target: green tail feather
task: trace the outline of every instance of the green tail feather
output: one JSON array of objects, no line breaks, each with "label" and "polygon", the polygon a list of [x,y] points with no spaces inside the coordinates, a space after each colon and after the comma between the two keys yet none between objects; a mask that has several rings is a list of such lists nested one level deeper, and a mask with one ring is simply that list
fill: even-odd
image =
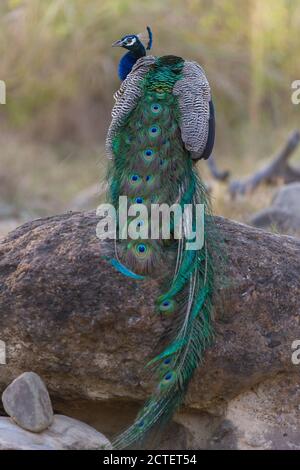
[{"label": "green tail feather", "polygon": [[[132,425],[114,440],[114,447],[120,449],[132,446],[144,439],[154,426],[170,418],[183,401],[188,384],[195,370],[202,361],[203,354],[213,337],[211,317],[212,305],[211,300],[214,284],[211,230],[206,230],[205,244],[199,251],[186,251],[187,240],[173,241],[168,248],[162,239],[120,240],[116,245],[116,258],[136,274],[150,274],[160,266],[167,250],[177,249],[177,259],[175,273],[157,301],[157,311],[163,316],[172,318],[172,326],[165,339],[166,345],[159,354],[148,363],[157,381],[157,386]],[[180,77],[183,64],[182,58],[169,63],[161,58],[140,83],[143,93],[136,107],[127,117],[113,141],[114,161],[109,173],[110,191],[110,198],[117,210],[119,195],[126,195],[130,203],[145,203],[148,207],[152,203],[166,203],[171,205],[177,201],[182,205],[189,203],[205,203],[206,215],[206,224],[211,224],[208,199],[202,184],[194,169],[190,155],[183,144],[179,127],[180,117],[177,99],[172,93],[173,86]],[[141,220],[141,224],[149,221]]]}]

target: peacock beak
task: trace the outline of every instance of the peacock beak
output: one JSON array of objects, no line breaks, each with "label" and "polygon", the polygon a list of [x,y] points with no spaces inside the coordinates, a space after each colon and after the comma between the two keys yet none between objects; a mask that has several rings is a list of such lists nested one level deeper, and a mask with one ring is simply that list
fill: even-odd
[{"label": "peacock beak", "polygon": [[123,41],[121,40],[119,40],[115,42],[112,44],[112,47],[122,47],[123,45]]}]

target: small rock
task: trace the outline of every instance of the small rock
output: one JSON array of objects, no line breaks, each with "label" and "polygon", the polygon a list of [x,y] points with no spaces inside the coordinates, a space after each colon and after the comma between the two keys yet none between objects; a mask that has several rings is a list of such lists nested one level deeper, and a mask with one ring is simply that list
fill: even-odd
[{"label": "small rock", "polygon": [[270,207],[255,214],[250,220],[250,224],[258,228],[264,229],[269,231],[276,232],[283,234],[295,235],[300,232],[300,217],[295,216],[294,214],[274,207]]},{"label": "small rock", "polygon": [[45,431],[38,434],[29,432],[20,428],[8,418],[0,418],[0,450],[97,450],[112,449],[111,444],[106,437],[88,425],[77,420],[61,415],[55,415],[51,426]]},{"label": "small rock", "polygon": [[4,408],[7,414],[21,427],[29,431],[36,432],[40,432],[48,428],[51,424],[53,420],[53,411],[51,401],[48,392],[44,383],[36,373],[30,372],[25,372],[12,382],[3,393],[2,398]]},{"label": "small rock", "polygon": [[273,199],[271,206],[255,214],[249,221],[250,225],[267,230],[289,235],[300,237],[300,183],[286,185],[280,188]]},{"label": "small rock", "polygon": [[279,189],[274,198],[272,202],[272,206],[288,212],[293,213],[296,217],[300,218],[300,203],[299,205],[300,197],[300,183],[295,183],[291,184],[285,185]]}]

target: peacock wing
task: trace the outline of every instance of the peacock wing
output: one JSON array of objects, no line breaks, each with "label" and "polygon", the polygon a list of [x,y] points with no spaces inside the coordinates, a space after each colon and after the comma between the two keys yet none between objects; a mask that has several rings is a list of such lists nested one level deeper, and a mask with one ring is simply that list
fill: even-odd
[{"label": "peacock wing", "polygon": [[195,62],[186,60],[182,72],[182,78],[175,83],[173,90],[173,94],[178,97],[178,102],[181,116],[180,125],[182,139],[187,150],[190,152],[193,159],[208,158],[211,153],[213,147],[215,130],[214,115],[214,110],[211,95],[211,91],[209,83],[202,68]]},{"label": "peacock wing", "polygon": [[146,56],[141,58],[137,61],[129,75],[127,77],[122,83],[118,91],[114,94],[115,104],[112,110],[112,120],[108,132],[106,142],[106,151],[108,158],[113,159],[112,143],[113,139],[121,125],[129,114],[137,104],[142,94],[140,83],[157,59],[153,56]]}]

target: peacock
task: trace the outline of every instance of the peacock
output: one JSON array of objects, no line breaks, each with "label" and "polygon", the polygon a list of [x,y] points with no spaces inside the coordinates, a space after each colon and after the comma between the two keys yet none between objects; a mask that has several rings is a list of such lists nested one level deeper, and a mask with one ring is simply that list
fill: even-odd
[{"label": "peacock", "polygon": [[[197,173],[194,163],[201,159],[208,159],[213,149],[215,137],[215,114],[209,83],[202,68],[195,62],[171,55],[157,57],[146,54],[152,47],[153,37],[151,29],[147,26],[147,34],[128,34],[113,44],[127,50],[120,61],[118,70],[121,86],[114,96],[115,100],[106,145],[110,161],[108,173],[108,198],[118,214],[120,196],[126,196],[129,204],[135,207],[167,204],[171,206],[175,203],[182,207],[189,205],[193,208],[200,204],[204,207],[204,243],[196,249],[186,249],[189,241],[186,221],[183,217],[181,238],[175,238],[174,213],[170,219],[170,239],[163,238],[161,233],[154,239],[145,236],[145,225],[150,229],[151,220],[141,212],[138,217],[130,216],[123,226],[118,226],[118,235],[114,245],[114,255],[109,260],[120,273],[138,282],[161,275],[161,295],[155,300],[155,309],[159,318],[168,322],[159,352],[147,364],[156,384],[152,393],[138,414],[132,425],[114,439],[113,445],[117,450],[139,445],[158,426],[168,421],[184,400],[187,388],[195,370],[202,361],[204,351],[213,339],[212,312],[212,298],[215,284],[212,254],[216,247],[209,198],[205,187]],[[139,237],[129,237],[124,234],[130,223],[135,223]],[[167,272],[166,267],[172,259],[172,272]],[[195,214],[192,212],[192,225],[195,229]]]}]

